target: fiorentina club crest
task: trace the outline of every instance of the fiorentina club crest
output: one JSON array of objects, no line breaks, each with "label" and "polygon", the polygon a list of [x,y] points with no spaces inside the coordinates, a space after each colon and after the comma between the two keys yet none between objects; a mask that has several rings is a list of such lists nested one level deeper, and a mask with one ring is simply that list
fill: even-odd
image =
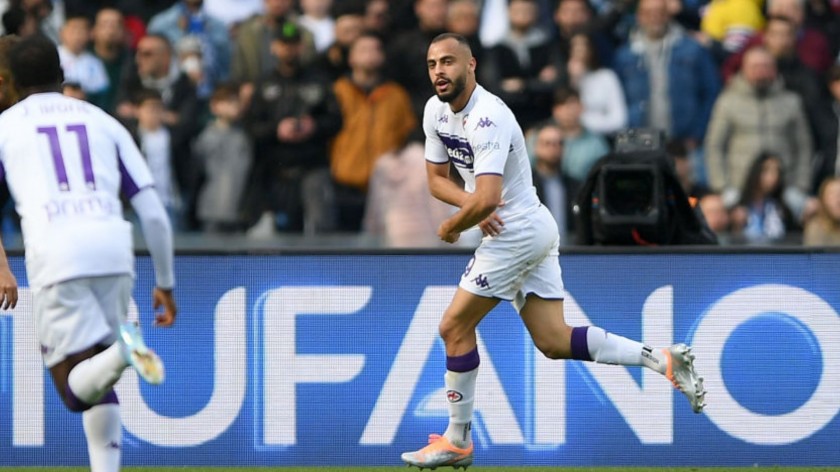
[{"label": "fiorentina club crest", "polygon": [[456,403],[462,400],[463,398],[462,394],[461,393],[454,390],[447,390],[446,394],[448,402],[451,403]]}]

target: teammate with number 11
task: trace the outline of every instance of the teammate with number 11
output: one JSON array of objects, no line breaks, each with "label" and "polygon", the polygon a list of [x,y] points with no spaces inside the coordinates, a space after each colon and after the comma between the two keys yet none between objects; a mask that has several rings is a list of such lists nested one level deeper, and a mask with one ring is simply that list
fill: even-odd
[{"label": "teammate with number 11", "polygon": [[[156,285],[151,296],[155,310],[162,309],[155,317],[156,326],[170,326],[175,318],[172,228],[162,204],[152,186],[151,173],[127,130],[98,107],[59,94],[63,77],[56,48],[47,38],[35,36],[18,41],[8,52],[8,63],[21,100],[0,116],[0,173],[6,180],[21,219],[28,281],[32,291],[35,329],[45,364],[63,401],[71,411],[81,412],[92,472],[116,472],[120,469],[121,425],[117,397],[113,388],[127,366],[133,366],[144,380],[156,385],[164,380],[164,367],[158,356],[145,345],[137,324],[125,322],[133,285],[133,243],[131,225],[123,217],[120,192],[129,199],[140,220],[155,269]],[[1,264],[0,276],[9,270]]]}]

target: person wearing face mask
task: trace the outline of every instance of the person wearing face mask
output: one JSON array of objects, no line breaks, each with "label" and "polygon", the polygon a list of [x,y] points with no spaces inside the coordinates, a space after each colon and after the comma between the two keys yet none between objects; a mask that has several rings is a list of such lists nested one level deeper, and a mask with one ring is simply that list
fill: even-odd
[{"label": "person wearing face mask", "polygon": [[148,32],[165,36],[171,44],[177,45],[186,37],[194,37],[199,40],[206,79],[211,85],[228,79],[230,75],[231,54],[230,37],[227,26],[219,19],[209,14],[204,7],[203,0],[181,0],[168,9],[152,17],[149,23]]},{"label": "person wearing face mask", "polygon": [[757,46],[746,52],[740,72],[732,79],[716,101],[705,140],[705,153],[709,184],[712,190],[722,192],[726,204],[733,207],[740,198],[739,186],[745,179],[753,157],[766,149],[774,149],[780,157],[788,182],[783,192],[783,199],[800,222],[816,211],[816,201],[808,195],[811,179],[812,139],[801,99],[795,93],[785,90],[778,75],[775,59],[764,46]]}]

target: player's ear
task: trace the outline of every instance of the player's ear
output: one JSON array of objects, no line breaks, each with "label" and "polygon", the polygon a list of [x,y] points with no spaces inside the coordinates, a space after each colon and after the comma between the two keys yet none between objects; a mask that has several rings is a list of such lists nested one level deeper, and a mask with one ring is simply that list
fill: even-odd
[{"label": "player's ear", "polygon": [[473,56],[471,56],[469,62],[469,67],[470,71],[474,73],[477,65],[477,61],[475,57]]}]

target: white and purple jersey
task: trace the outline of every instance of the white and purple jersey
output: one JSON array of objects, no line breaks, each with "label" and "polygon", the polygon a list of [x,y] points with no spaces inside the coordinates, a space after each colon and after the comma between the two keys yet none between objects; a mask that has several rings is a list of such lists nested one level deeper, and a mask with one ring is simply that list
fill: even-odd
[{"label": "white and purple jersey", "polygon": [[56,93],[43,93],[29,96],[0,115],[0,173],[7,182],[21,220],[26,256],[27,273],[30,286],[36,288],[75,278],[126,273],[133,274],[134,259],[131,225],[123,217],[120,192],[130,198],[142,189],[152,185],[152,178],[144,159],[128,131],[112,117],[91,104]]},{"label": "white and purple jersey", "polygon": [[499,98],[477,85],[465,107],[457,113],[453,112],[448,103],[443,102],[436,96],[431,97],[425,106],[423,123],[426,140],[425,156],[428,161],[439,164],[452,162],[465,182],[465,190],[471,193],[475,191],[476,177],[483,174],[495,174],[503,177],[501,198],[506,204],[497,210],[499,217],[506,221],[531,211],[540,204],[533,184],[530,164],[522,131],[510,109]]}]

